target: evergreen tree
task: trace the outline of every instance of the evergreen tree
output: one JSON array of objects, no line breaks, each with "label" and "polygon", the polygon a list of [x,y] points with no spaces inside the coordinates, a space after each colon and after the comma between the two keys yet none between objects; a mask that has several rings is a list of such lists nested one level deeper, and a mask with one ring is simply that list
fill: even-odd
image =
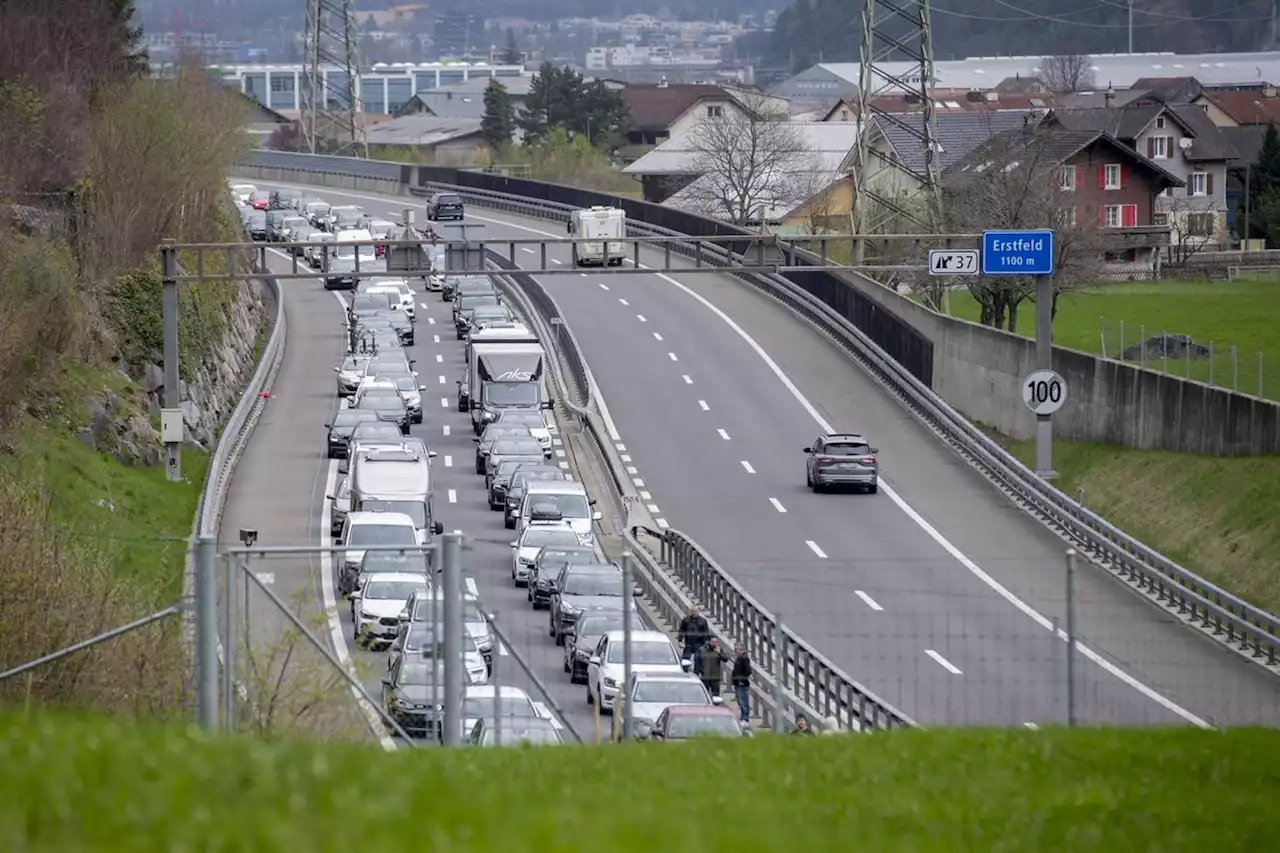
[{"label": "evergreen tree", "polygon": [[600,81],[585,82],[582,75],[568,68],[559,68],[545,61],[532,79],[523,112],[517,121],[524,134],[526,144],[536,144],[546,140],[550,128],[560,128],[577,135],[590,136],[592,142],[609,142],[621,127],[626,117],[626,108],[619,93]]},{"label": "evergreen tree", "polygon": [[511,142],[516,126],[516,118],[513,102],[505,86],[496,79],[492,77],[484,92],[484,114],[482,118],[481,129],[482,136],[491,149],[496,150]]},{"label": "evergreen tree", "polygon": [[110,0],[111,16],[121,47],[125,73],[129,76],[143,76],[149,72],[149,56],[142,45],[143,29],[141,25],[135,25],[136,10],[133,0]]},{"label": "evergreen tree", "polygon": [[[1240,234],[1246,238],[1267,238],[1270,242],[1280,238],[1280,233],[1275,233],[1274,227],[1280,224],[1263,211],[1276,210],[1275,196],[1280,190],[1280,134],[1273,123],[1268,125],[1256,163],[1250,166],[1248,202],[1250,214],[1249,234]],[[1244,216],[1241,210],[1238,221],[1243,224]]]},{"label": "evergreen tree", "polygon": [[505,47],[499,56],[499,60],[502,64],[515,65],[522,63],[521,51],[519,49],[515,34],[513,29],[507,28],[505,36]]}]

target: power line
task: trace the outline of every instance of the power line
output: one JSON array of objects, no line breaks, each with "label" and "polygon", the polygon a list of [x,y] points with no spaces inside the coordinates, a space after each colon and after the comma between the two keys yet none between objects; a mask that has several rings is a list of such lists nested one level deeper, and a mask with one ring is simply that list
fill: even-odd
[{"label": "power line", "polygon": [[1023,16],[1019,18],[980,15],[944,9],[935,2],[931,7],[934,13],[962,19],[1005,23],[1035,21],[1043,21],[1065,25],[1093,29],[1113,30],[1150,29],[1169,26],[1175,23],[1200,22],[1205,23],[1252,22],[1271,21],[1271,15],[1248,17],[1216,17],[1219,13],[1202,16],[1181,16],[1142,10],[1135,7],[1133,13],[1170,18],[1166,21],[1129,24],[1125,23],[1103,23],[1072,20],[1063,16],[1068,14],[1075,15],[1103,8],[1114,8],[1128,12],[1129,6],[1124,3],[1103,1],[1088,9],[1056,14],[1039,13],[1015,5],[1004,0],[992,0],[998,4]]}]

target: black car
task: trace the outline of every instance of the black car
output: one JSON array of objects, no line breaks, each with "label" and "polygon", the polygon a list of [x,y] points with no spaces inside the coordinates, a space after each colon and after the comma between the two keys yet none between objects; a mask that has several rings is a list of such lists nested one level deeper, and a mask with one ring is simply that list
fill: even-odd
[{"label": "black car", "polygon": [[245,225],[251,239],[255,241],[267,241],[269,234],[266,213],[256,210],[245,219]]},{"label": "black car", "polygon": [[356,270],[356,263],[354,257],[331,257],[328,262],[324,277],[324,289],[329,290],[355,290],[357,285]]},{"label": "black car", "polygon": [[473,439],[477,444],[475,458],[475,474],[482,474],[486,473],[486,464],[488,456],[494,443],[501,438],[531,438],[532,435],[527,427],[522,425],[507,425],[489,424],[481,435]]},{"label": "black car", "polygon": [[331,459],[337,458],[341,459],[347,456],[349,445],[356,427],[362,423],[375,422],[380,419],[378,413],[374,411],[364,411],[352,409],[342,409],[335,414],[333,420],[326,426],[328,430],[327,447],[327,457]]},{"label": "black car", "polygon": [[455,193],[447,192],[433,194],[427,206],[427,218],[434,221],[447,220],[464,220],[464,206],[461,197]]},{"label": "black car", "polygon": [[544,546],[535,558],[531,571],[527,590],[527,599],[537,610],[548,603],[560,571],[565,565],[598,564],[599,558],[591,546],[560,546],[550,547]]},{"label": "black car", "polygon": [[415,341],[414,325],[405,313],[397,311],[390,311],[384,315],[390,325],[396,333],[401,344],[412,347]]},{"label": "black car", "polygon": [[453,303],[453,319],[458,339],[463,339],[469,328],[471,320],[470,312],[476,308],[483,307],[495,307],[503,304],[497,293],[483,293],[481,294],[458,294]]},{"label": "black car", "polygon": [[438,702],[444,691],[443,662],[434,658],[417,658],[407,655],[397,656],[389,671],[382,677],[382,699],[386,711],[410,737],[425,737],[431,735],[435,716],[431,707],[431,700],[434,693]]},{"label": "black car", "polygon": [[399,427],[403,435],[408,435],[410,430],[410,416],[403,397],[399,391],[387,390],[372,390],[360,396],[359,400],[352,409],[356,411],[371,411],[377,413],[385,420],[393,420]]},{"label": "black car", "polygon": [[504,510],[506,505],[506,495],[514,472],[525,463],[515,460],[511,460],[502,463],[496,468],[489,482],[488,498],[489,510],[494,511]]},{"label": "black car", "polygon": [[549,635],[554,637],[557,645],[564,644],[567,628],[575,623],[582,613],[601,609],[616,610],[636,606],[627,598],[638,596],[641,591],[637,586],[626,592],[623,588],[623,573],[620,567],[612,564],[570,564],[563,567],[555,583],[549,603],[550,614],[549,625]]},{"label": "black car", "polygon": [[281,189],[279,190],[271,191],[268,203],[268,210],[290,210],[294,208],[295,202],[303,196],[299,190]]},{"label": "black car", "polygon": [[576,684],[586,683],[587,669],[592,652],[607,632],[624,629],[624,616],[622,610],[606,610],[602,609],[583,612],[574,624],[566,627],[564,647],[564,671],[569,674],[571,683]]}]

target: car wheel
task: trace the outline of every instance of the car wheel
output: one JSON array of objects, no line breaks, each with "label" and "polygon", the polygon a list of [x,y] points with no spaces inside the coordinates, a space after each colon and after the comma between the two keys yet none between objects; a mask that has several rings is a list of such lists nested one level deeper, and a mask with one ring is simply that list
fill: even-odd
[{"label": "car wheel", "polygon": [[513,518],[507,517],[509,518],[504,519],[504,525],[506,529],[515,529],[515,522]]},{"label": "car wheel", "polygon": [[483,464],[477,464],[475,467],[475,473],[478,475],[483,475],[485,472],[485,468]]},{"label": "car wheel", "polygon": [[593,691],[588,681],[586,688],[586,701],[588,706],[593,706],[595,703],[595,696]]},{"label": "car wheel", "polygon": [[812,487],[814,484],[813,478],[811,472],[806,467],[806,486]]},{"label": "car wheel", "polygon": [[572,675],[572,669],[567,652],[563,659],[563,668],[564,672]]},{"label": "car wheel", "polygon": [[549,636],[554,637],[558,637],[558,631],[557,633],[554,617],[549,618]]},{"label": "car wheel", "polygon": [[876,485],[872,485],[866,490],[870,494],[878,494],[878,484]]},{"label": "car wheel", "polygon": [[555,639],[556,645],[561,647],[565,646],[566,639],[566,635],[562,633],[557,632],[555,635]]}]

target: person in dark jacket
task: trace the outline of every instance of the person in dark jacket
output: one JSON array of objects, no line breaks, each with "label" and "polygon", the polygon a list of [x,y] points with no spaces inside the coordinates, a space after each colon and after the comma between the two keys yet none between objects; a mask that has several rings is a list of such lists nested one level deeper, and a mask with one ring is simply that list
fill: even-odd
[{"label": "person in dark jacket", "polygon": [[681,620],[677,630],[678,639],[683,646],[682,659],[692,660],[695,672],[700,673],[700,658],[698,653],[710,635],[710,629],[707,620],[701,615],[699,607],[695,605],[687,616]]},{"label": "person in dark jacket", "polygon": [[722,689],[722,665],[730,660],[729,656],[719,648],[715,637],[710,637],[699,651],[698,656],[700,660],[699,675],[704,685],[712,697],[721,695]]},{"label": "person in dark jacket", "polygon": [[806,717],[802,715],[797,715],[795,722],[795,728],[790,734],[807,735],[814,736],[815,732],[809,725]]},{"label": "person in dark jacket", "polygon": [[750,716],[749,707],[749,691],[750,679],[753,671],[751,661],[743,644],[738,644],[735,648],[735,657],[731,673],[731,682],[736,700],[740,711],[740,720],[744,725],[749,723]]}]

